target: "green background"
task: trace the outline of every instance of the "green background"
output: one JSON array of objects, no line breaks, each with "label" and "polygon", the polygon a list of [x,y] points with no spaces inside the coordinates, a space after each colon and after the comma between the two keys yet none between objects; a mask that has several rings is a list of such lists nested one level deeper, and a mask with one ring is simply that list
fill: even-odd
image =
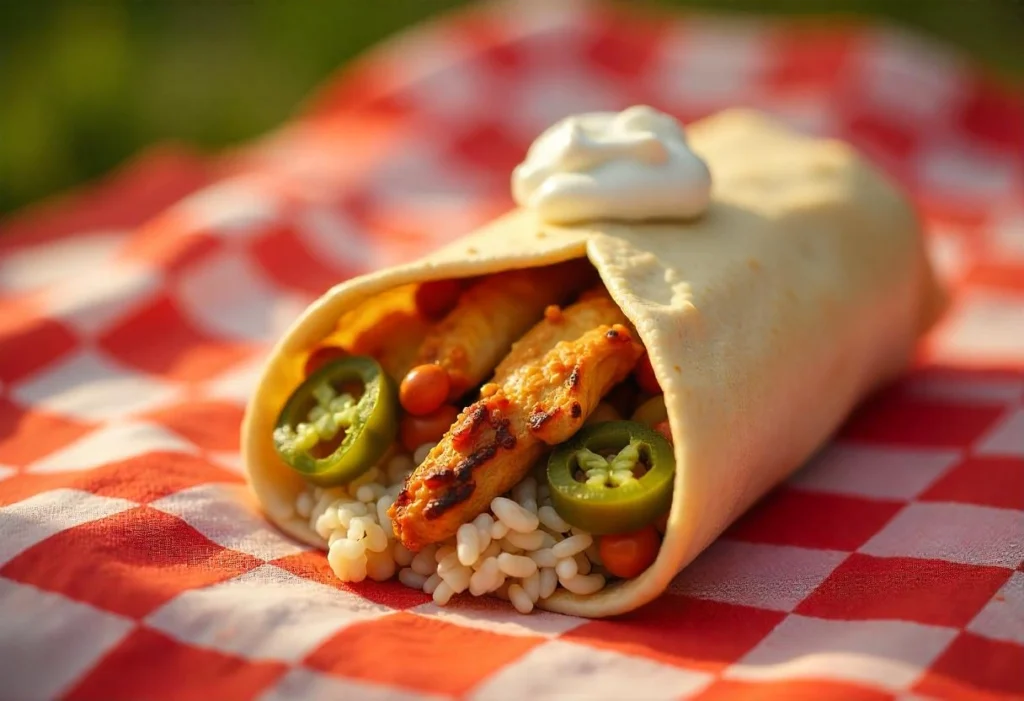
[{"label": "green background", "polygon": [[[207,150],[249,139],[287,118],[315,86],[347,60],[396,31],[445,9],[467,4],[456,0],[338,0],[330,3],[307,0],[70,0],[0,1],[0,212],[7,212],[33,200],[101,174],[152,142],[172,140]],[[1024,84],[1024,2],[1016,0],[662,0],[654,4],[774,14],[827,15],[865,17],[907,26],[951,42],[1010,82]]]}]

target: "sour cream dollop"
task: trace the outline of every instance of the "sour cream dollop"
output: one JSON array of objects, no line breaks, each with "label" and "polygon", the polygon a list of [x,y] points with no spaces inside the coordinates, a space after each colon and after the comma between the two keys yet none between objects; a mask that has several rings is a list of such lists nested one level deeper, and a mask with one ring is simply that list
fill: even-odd
[{"label": "sour cream dollop", "polygon": [[618,113],[602,112],[586,113],[565,118],[544,131],[530,147],[523,163],[516,167],[512,176],[512,193],[517,205],[535,210],[543,221],[555,224],[570,224],[593,220],[638,221],[660,219],[690,219],[702,215],[710,202],[711,176],[707,165],[690,149],[682,126],[672,117],[647,106],[638,105]]}]

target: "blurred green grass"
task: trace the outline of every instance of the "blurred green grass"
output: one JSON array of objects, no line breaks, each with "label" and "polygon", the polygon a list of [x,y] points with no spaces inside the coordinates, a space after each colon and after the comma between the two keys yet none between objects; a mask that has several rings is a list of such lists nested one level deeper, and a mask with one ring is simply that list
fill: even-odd
[{"label": "blurred green grass", "polygon": [[[447,9],[469,4],[464,0],[342,0],[326,2],[220,0],[215,2],[114,0],[54,0],[50,2],[0,2],[0,213],[9,212],[27,203],[102,174],[150,143],[171,140],[209,150],[249,139],[286,119],[316,85],[348,60],[393,33]],[[655,0],[651,4],[780,15],[854,16],[902,25],[951,43],[1008,81],[1024,84],[1024,2],[1015,0]]]}]

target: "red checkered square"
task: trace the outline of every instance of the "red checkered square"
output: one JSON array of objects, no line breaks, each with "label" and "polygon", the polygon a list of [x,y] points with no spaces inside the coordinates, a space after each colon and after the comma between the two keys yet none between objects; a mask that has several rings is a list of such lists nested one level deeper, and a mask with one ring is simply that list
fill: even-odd
[{"label": "red checkered square", "polygon": [[786,487],[777,490],[756,505],[727,530],[726,536],[744,541],[844,551],[855,550],[881,529],[902,507],[902,503],[888,500],[874,500],[807,491]]},{"label": "red checkered square", "polygon": [[[480,683],[496,671],[520,658],[543,640],[521,636],[506,636],[454,625],[408,613],[400,612],[370,621],[354,623],[311,654],[304,663],[312,668],[356,679],[414,689],[437,694],[461,695]],[[379,664],[382,659],[402,662],[397,664]]]},{"label": "red checkered square", "polygon": [[63,697],[70,701],[206,701],[210,699],[248,701],[275,683],[288,669],[281,663],[248,661],[239,657],[180,643],[158,632],[145,628],[138,628],[134,633],[115,648],[72,689]]},{"label": "red checkered square", "polygon": [[813,29],[783,26],[772,32],[771,41],[775,47],[766,79],[775,90],[783,91],[786,98],[790,97],[793,91],[819,90],[823,88],[831,89],[837,76],[843,75],[855,50],[855,38],[842,31],[825,32],[819,28]]},{"label": "red checkered square", "polygon": [[937,448],[962,448],[972,444],[996,423],[1005,412],[1004,407],[946,402],[889,393],[864,404],[851,418],[842,431],[842,439],[897,446],[913,446]]},{"label": "red checkered square", "polygon": [[0,464],[22,467],[76,441],[91,431],[95,427],[91,422],[76,420],[37,409],[19,406],[0,395]]},{"label": "red checkered square", "polygon": [[80,439],[30,464],[26,470],[35,473],[51,473],[86,470],[134,457],[157,452],[192,453],[198,452],[195,445],[155,424],[128,421],[110,423],[85,435]]},{"label": "red checkered square", "polygon": [[194,399],[189,401],[175,404],[147,414],[141,417],[166,427],[203,449],[217,451],[237,451],[239,447],[239,431],[244,411],[237,403],[217,400]]},{"label": "red checkered square", "polygon": [[327,238],[333,238],[340,251],[351,252],[347,265],[332,264],[332,259],[306,245],[293,225],[273,228],[255,238],[251,244],[251,255],[272,282],[284,288],[317,296],[321,295],[334,285],[364,270],[368,266],[360,265],[359,259],[363,257],[367,249],[372,249],[373,243],[368,240],[357,241],[354,236],[347,234],[339,224],[333,231],[325,232]]},{"label": "red checkered square", "polygon": [[1024,511],[1024,458],[1008,457],[986,457],[970,456],[942,477],[920,496],[920,500],[931,501],[968,503]]},{"label": "red checkered square", "polygon": [[220,339],[196,327],[182,312],[174,299],[165,294],[123,320],[99,339],[98,344],[114,358],[128,366],[156,375],[177,380],[194,381],[210,378],[242,360],[254,350],[250,346]]},{"label": "red checkered square", "polygon": [[848,139],[852,144],[889,171],[906,180],[911,178],[910,160],[920,149],[922,136],[919,130],[911,125],[895,123],[885,117],[868,112],[861,112],[848,116],[842,132],[842,137]]},{"label": "red checkered square", "polygon": [[46,472],[26,472],[0,482],[0,505],[13,503],[45,491],[60,488],[74,489],[97,495],[126,499],[136,503],[147,503],[183,489],[212,482],[241,482],[242,478],[215,465],[206,459],[186,453],[163,451],[153,451],[122,460],[117,460],[92,469]]},{"label": "red checkered square", "polygon": [[1024,646],[991,640],[966,632],[960,634],[934,663],[931,668],[914,687],[914,691],[943,698],[998,700],[1020,699],[1024,694]]},{"label": "red checkered square", "polygon": [[893,695],[889,692],[879,689],[858,685],[818,679],[810,680],[791,679],[793,680],[747,682],[735,680],[720,679],[702,693],[692,697],[693,701],[777,701],[781,699],[788,701],[821,701],[825,699],[832,701],[892,701]]},{"label": "red checkered square", "polygon": [[1013,94],[1001,89],[990,80],[981,79],[973,82],[968,95],[964,100],[958,115],[958,127],[967,135],[984,143],[989,146],[1019,155],[1024,154],[1024,101],[1019,94]]},{"label": "red checkered square", "polygon": [[741,658],[769,633],[787,615],[783,613],[668,594],[635,611],[612,620],[593,620],[567,633],[561,639],[612,650],[694,670],[718,671]]},{"label": "red checkered square", "polygon": [[975,288],[983,288],[1012,293],[1024,293],[1024,264],[1001,261],[983,262],[973,265],[965,277],[965,282]]},{"label": "red checkered square", "polygon": [[648,75],[660,47],[669,29],[669,24],[654,18],[631,17],[627,19],[610,8],[601,8],[606,11],[600,14],[600,22],[596,22],[582,49],[587,64],[596,70],[606,74],[608,78],[628,85],[639,76]]},{"label": "red checkered square", "polygon": [[123,260],[136,264],[142,264],[162,271],[172,279],[183,270],[224,248],[226,243],[211,232],[202,230],[196,220],[183,211],[168,210],[139,228],[125,244],[121,253]]},{"label": "red checkered square", "polygon": [[225,549],[209,540],[182,520],[148,507],[140,507],[58,532],[21,553],[0,569],[0,575],[128,616],[141,617],[183,592],[231,578],[258,566],[259,561],[251,556]]},{"label": "red checkered square", "polygon": [[796,608],[798,614],[844,620],[896,619],[913,621],[933,625],[963,627],[980,611],[1011,574],[1008,569],[913,558],[880,558],[855,553],[836,568],[827,579]]},{"label": "red checkered square", "polygon": [[40,315],[37,309],[21,300],[0,300],[0,342],[3,348],[3,361],[0,365],[0,382],[10,383],[28,376],[64,357],[75,349],[79,342],[77,336],[67,325]]}]

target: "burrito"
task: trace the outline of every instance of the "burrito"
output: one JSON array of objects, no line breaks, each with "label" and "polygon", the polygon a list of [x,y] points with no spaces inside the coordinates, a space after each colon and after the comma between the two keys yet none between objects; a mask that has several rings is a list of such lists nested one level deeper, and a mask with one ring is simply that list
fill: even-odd
[{"label": "burrito", "polygon": [[677,575],[751,505],[798,468],[829,439],[860,400],[907,368],[919,338],[939,316],[946,301],[927,258],[915,212],[898,188],[847,144],[797,133],[755,111],[732,109],[685,126],[653,108],[637,106],[618,113],[591,113],[565,118],[541,134],[512,174],[513,211],[420,260],[344,281],[310,305],[273,348],[247,408],[242,428],[242,450],[249,483],[268,518],[287,534],[322,551],[341,581],[390,580],[425,591],[440,605],[467,595],[500,597],[523,614],[536,608],[591,618],[627,613],[659,596]]}]

